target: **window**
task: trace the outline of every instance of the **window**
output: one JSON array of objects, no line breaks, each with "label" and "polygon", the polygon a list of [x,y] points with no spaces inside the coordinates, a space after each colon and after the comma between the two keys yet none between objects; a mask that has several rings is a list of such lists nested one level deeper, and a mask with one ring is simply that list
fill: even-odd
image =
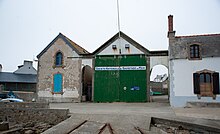
[{"label": "window", "polygon": [[57,52],[55,61],[55,65],[58,66],[62,66],[63,60],[63,54],[61,52]]},{"label": "window", "polygon": [[217,72],[212,71],[208,70],[204,69],[206,70],[199,71],[195,73],[193,73],[193,80],[194,94],[198,94],[197,95],[200,100],[200,97],[213,97],[214,100],[216,98],[216,94],[220,94],[219,83],[219,73]]},{"label": "window", "polygon": [[190,58],[192,59],[196,59],[201,58],[200,55],[200,49],[199,45],[193,44],[194,45],[190,45]]},{"label": "window", "polygon": [[209,73],[201,73],[200,76],[200,83],[211,83],[211,74]]}]

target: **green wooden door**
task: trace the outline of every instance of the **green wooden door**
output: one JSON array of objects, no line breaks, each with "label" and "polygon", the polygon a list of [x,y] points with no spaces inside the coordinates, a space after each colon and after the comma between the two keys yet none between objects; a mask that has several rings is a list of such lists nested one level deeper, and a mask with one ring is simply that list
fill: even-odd
[{"label": "green wooden door", "polygon": [[139,56],[139,55],[137,56],[122,56],[121,60],[120,61],[120,65],[121,67],[125,67],[129,68],[127,69],[120,70],[120,101],[125,102],[145,102],[146,100],[146,59],[144,55]]},{"label": "green wooden door", "polygon": [[[114,102],[119,101],[119,90],[118,92],[119,86],[119,82],[118,84],[119,78],[119,70],[112,68],[119,66],[119,61],[117,57],[107,56],[100,56],[95,58],[95,66],[96,66],[94,78],[95,79],[94,84],[94,101],[97,102]],[[111,72],[109,68],[111,68]],[[104,67],[105,67],[107,68],[103,68]],[[100,68],[97,68],[98,67]]]},{"label": "green wooden door", "polygon": [[95,65],[94,86],[94,101],[97,102],[114,102],[118,101],[123,102],[142,102],[146,101],[146,59],[144,55],[129,55],[125,56],[97,56],[95,60]]}]

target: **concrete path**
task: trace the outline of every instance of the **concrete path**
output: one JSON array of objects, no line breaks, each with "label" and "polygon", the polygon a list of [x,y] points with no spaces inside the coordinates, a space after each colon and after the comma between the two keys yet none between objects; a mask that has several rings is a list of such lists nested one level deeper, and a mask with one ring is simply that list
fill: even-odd
[{"label": "concrete path", "polygon": [[175,115],[174,111],[172,109],[169,105],[168,103],[51,103],[50,106],[51,109],[55,108],[61,109],[59,108],[69,109],[70,111],[70,113],[89,114],[116,114],[135,115],[164,115],[166,116],[171,115],[169,116]]},{"label": "concrete path", "polygon": [[[158,115],[167,117],[168,116],[174,116],[175,114],[174,112],[167,103],[51,103],[50,106],[51,109],[59,108],[69,109],[71,115],[71,119],[76,121],[80,119],[82,121],[88,120],[88,122],[84,124],[78,129],[77,130],[72,132],[73,133],[90,133],[88,132],[95,133],[94,127],[95,129],[96,127],[96,131],[100,130],[102,125],[103,126],[105,123],[109,123],[112,127],[114,131],[114,133],[123,134],[130,134],[141,133],[136,129],[140,129],[140,131],[147,132],[149,131],[150,127],[151,120],[151,116],[158,116]],[[92,126],[91,124],[96,125],[92,127],[90,126]],[[51,133],[48,130],[47,133]]]},{"label": "concrete path", "polygon": [[[51,103],[50,106],[51,109],[69,109],[71,117],[70,120],[77,121],[75,125],[80,122],[87,121],[86,123],[81,125],[79,129],[73,130],[73,127],[67,127],[71,133],[96,133],[107,123],[109,123],[113,129],[115,133],[125,134],[134,133],[140,133],[141,130],[146,133],[150,133],[149,129],[150,127],[151,117],[177,118],[184,120],[184,117],[191,117],[205,119],[210,119],[215,120],[215,122],[211,121],[203,121],[200,123],[212,125],[213,123],[218,125],[220,118],[220,108],[171,108],[168,103],[163,103],[153,102],[151,103]],[[109,133],[107,129],[103,133]],[[48,130],[46,133],[51,133]],[[200,120],[194,120],[199,122]],[[140,131],[137,130],[139,127]],[[51,131],[54,134],[54,132]],[[58,132],[61,133],[63,132]]]},{"label": "concrete path", "polygon": [[173,108],[173,110],[176,116],[183,116],[196,118],[209,119],[216,120],[220,120],[220,108]]}]

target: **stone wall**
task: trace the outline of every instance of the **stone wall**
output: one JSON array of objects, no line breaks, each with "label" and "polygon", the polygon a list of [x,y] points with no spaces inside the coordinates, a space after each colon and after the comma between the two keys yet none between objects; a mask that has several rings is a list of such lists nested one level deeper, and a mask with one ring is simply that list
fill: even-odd
[{"label": "stone wall", "polygon": [[21,103],[9,102],[1,102],[0,105],[0,122],[8,124],[9,126],[8,128],[1,131],[0,133],[5,133],[9,134],[14,133],[41,133],[53,126],[65,120],[69,117],[69,110],[67,109],[48,109],[50,104],[46,103],[34,103],[28,102],[30,103],[25,102]]},{"label": "stone wall", "polygon": [[0,108],[49,108],[49,103],[45,103],[31,102],[21,102],[23,103],[17,102],[0,102]]},{"label": "stone wall", "polygon": [[62,121],[68,118],[69,109],[51,109],[37,108],[39,109],[31,108],[5,108],[1,107],[0,110],[0,121],[7,121],[11,124],[9,125],[12,126],[16,124],[20,124],[30,122],[35,122],[33,123],[42,122],[47,123],[53,125],[57,124]]},{"label": "stone wall", "polygon": [[187,59],[189,56],[189,49],[190,45],[195,44],[196,44],[200,45],[201,49],[201,56],[202,58],[211,57],[220,57],[220,44],[219,46],[220,40],[220,34],[216,34],[212,35],[208,35],[190,36],[176,36],[172,38],[169,39],[169,48],[170,59]]},{"label": "stone wall", "polygon": [[[37,83],[38,100],[45,100],[49,102],[79,102],[81,98],[81,68],[82,61],[78,58],[67,58],[70,57],[77,57],[78,55],[73,49],[64,42],[63,39],[59,38],[54,43],[39,59],[38,70],[38,85]],[[62,93],[57,94],[53,94],[53,78],[55,73],[61,73],[63,77],[63,89]],[[55,58],[55,54],[59,51],[63,53],[63,65],[60,67],[56,67],[54,64]]]}]

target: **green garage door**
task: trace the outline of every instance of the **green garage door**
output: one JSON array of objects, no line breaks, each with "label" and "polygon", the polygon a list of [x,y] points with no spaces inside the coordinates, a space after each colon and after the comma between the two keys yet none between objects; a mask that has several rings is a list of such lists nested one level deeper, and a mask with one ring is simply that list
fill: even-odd
[{"label": "green garage door", "polygon": [[94,87],[94,101],[97,102],[118,102],[116,101],[125,102],[144,102],[147,100],[146,95],[146,80],[146,59],[144,55],[129,55],[124,56],[97,56],[95,60],[95,66]]}]

